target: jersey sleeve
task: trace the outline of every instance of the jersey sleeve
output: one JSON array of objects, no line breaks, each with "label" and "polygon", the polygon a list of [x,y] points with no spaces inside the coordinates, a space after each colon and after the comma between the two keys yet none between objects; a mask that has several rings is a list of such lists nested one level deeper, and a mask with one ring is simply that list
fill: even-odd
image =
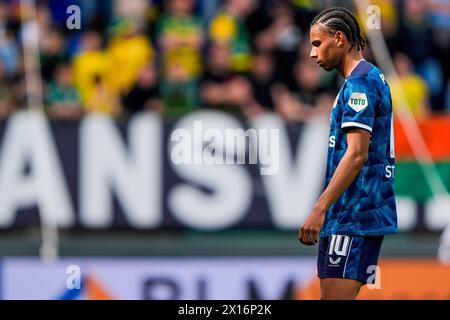
[{"label": "jersey sleeve", "polygon": [[373,125],[374,125],[375,111],[380,101],[376,88],[370,85],[368,79],[365,77],[355,77],[347,80],[346,86],[344,92],[344,104],[341,124],[341,128],[360,128],[372,132]]}]

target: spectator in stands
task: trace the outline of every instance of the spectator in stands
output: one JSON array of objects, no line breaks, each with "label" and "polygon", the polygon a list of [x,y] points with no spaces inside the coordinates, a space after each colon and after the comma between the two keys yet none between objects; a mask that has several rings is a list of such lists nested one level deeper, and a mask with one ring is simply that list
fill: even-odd
[{"label": "spectator in stands", "polygon": [[[298,27],[301,29],[302,33],[309,33],[310,24],[321,9],[320,5],[324,4],[318,1],[308,0],[290,0],[295,10],[295,21]],[[339,6],[334,3],[328,5],[332,6]]]},{"label": "spectator in stands", "polygon": [[152,7],[152,1],[144,0],[114,0],[113,7],[113,13],[115,17],[121,17],[128,18],[135,22],[139,29],[144,28],[146,24],[147,16]]},{"label": "spectator in stands", "polygon": [[45,82],[49,82],[53,80],[53,76],[55,73],[56,67],[65,61],[64,39],[58,31],[54,29],[48,31],[47,37],[42,39],[41,44],[40,51],[41,71],[42,77]]},{"label": "spectator in stands", "polygon": [[107,116],[116,117],[120,116],[121,112],[121,105],[118,97],[113,90],[110,89],[106,84],[106,82],[103,77],[99,74],[94,76],[94,86],[93,91],[86,103],[85,108],[87,112],[91,112],[100,113]]},{"label": "spectator in stands", "polygon": [[140,69],[149,63],[153,63],[154,59],[154,50],[152,45],[148,38],[139,30],[137,25],[132,20],[125,18],[120,18],[111,25],[109,30],[110,34],[109,44],[107,50],[109,62],[108,70],[109,80],[113,90],[121,95],[125,94],[135,83],[138,77]]},{"label": "spectator in stands", "polygon": [[[359,24],[362,29],[363,33],[368,34],[368,26],[372,26],[372,23],[380,23],[380,31],[381,31],[391,54],[400,50],[401,50],[401,42],[399,38],[399,16],[398,7],[395,0],[372,0],[370,5],[375,5],[380,11],[380,20],[378,21],[377,17],[372,14],[369,16],[365,10],[359,11],[357,17]],[[364,56],[366,60],[373,62],[373,59],[368,59],[367,52],[368,46],[366,46],[364,50]],[[366,45],[370,45],[370,43],[366,43]]]},{"label": "spectator in stands", "polygon": [[157,33],[158,41],[161,50],[163,63],[163,73],[166,74],[173,65],[179,65],[186,70],[186,77],[190,80],[197,79],[202,70],[201,50],[204,42],[204,30],[200,19],[194,16],[192,12],[194,4],[193,0],[170,0],[167,4],[167,13],[161,19],[158,24],[158,29]]},{"label": "spectator in stands", "polygon": [[272,87],[274,83],[274,58],[270,52],[258,52],[253,55],[252,60],[252,66],[250,75],[250,79],[252,87],[255,100],[262,109],[269,110],[274,110],[274,102],[272,98],[271,91]]},{"label": "spectator in stands", "polygon": [[37,26],[40,39],[45,40],[46,40],[53,27],[53,22],[51,12],[47,5],[43,4],[40,4],[36,5],[36,16],[35,14]]},{"label": "spectator in stands", "polygon": [[81,105],[81,101],[77,91],[74,86],[71,66],[66,64],[61,64],[56,66],[54,80],[49,84],[46,101],[48,105],[47,111],[49,116],[56,119],[77,119],[82,116],[83,112]]},{"label": "spectator in stands", "polygon": [[85,104],[90,101],[95,91],[96,84],[95,79],[107,77],[110,66],[107,54],[102,49],[102,39],[99,33],[93,31],[89,31],[82,35],[81,44],[81,50],[74,58],[73,63],[74,81],[82,102]]},{"label": "spectator in stands", "polygon": [[433,37],[431,37],[431,27],[427,17],[428,10],[427,1],[407,0],[403,2],[404,8],[401,18],[399,33],[401,37],[401,52],[407,55],[411,60],[415,70],[426,82],[430,91],[430,97],[432,105],[434,109],[439,109],[443,107],[437,103],[437,98],[442,89],[443,83],[441,66],[438,60],[434,58],[434,50]]},{"label": "spectator in stands", "polygon": [[138,112],[146,110],[161,113],[163,108],[159,93],[158,82],[158,76],[156,68],[154,64],[146,64],[140,71],[137,82],[129,92],[125,96],[123,100],[123,105],[128,116]]},{"label": "spectator in stands", "polygon": [[3,63],[0,60],[0,119],[3,119],[8,117],[13,110],[13,103],[11,91],[11,86],[12,88],[11,82],[6,73],[5,70]]},{"label": "spectator in stands", "polygon": [[[390,84],[394,111],[401,112],[409,111],[417,118],[422,118],[428,115],[430,111],[429,102],[429,91],[426,82],[418,74],[414,73],[412,62],[407,55],[400,53],[394,54],[394,63],[399,77],[399,81],[395,81],[395,79],[388,79],[388,83]],[[401,95],[404,95],[406,99],[407,105],[402,104]]]},{"label": "spectator in stands", "polygon": [[172,119],[183,115],[198,108],[199,103],[198,100],[198,89],[196,80],[189,78],[189,72],[184,64],[172,63],[167,66],[168,68],[167,72],[161,83],[161,93],[164,105],[164,113],[165,117]]},{"label": "spectator in stands", "polygon": [[226,111],[241,117],[244,115],[243,109],[250,104],[254,103],[251,85],[248,79],[233,71],[231,67],[231,55],[229,47],[225,44],[220,42],[211,44],[209,50],[207,62],[208,62],[207,68],[202,79],[200,92],[204,107]]},{"label": "spectator in stands", "polygon": [[251,49],[253,51],[265,51],[263,50],[258,50],[255,41],[257,39],[257,35],[269,27],[273,22],[273,9],[274,1],[263,1],[259,1],[252,12],[245,17],[244,22],[248,33]]},{"label": "spectator in stands", "polygon": [[441,110],[450,111],[450,32],[450,2],[447,0],[430,0],[430,21],[432,28],[432,38],[435,45],[436,52],[436,56],[439,60],[442,66],[443,80],[441,92],[437,95],[436,104]]},{"label": "spectator in stands", "polygon": [[[76,109],[76,99],[85,110],[97,111],[120,117],[121,102],[127,115],[142,110],[157,111],[170,118],[181,116],[203,105],[208,108],[215,108],[252,119],[266,110],[275,110],[288,120],[306,120],[334,103],[324,103],[334,96],[336,73],[323,74],[303,60],[309,60],[310,45],[307,35],[311,18],[324,4],[307,0],[153,0],[121,0],[93,2],[88,0],[76,0],[82,9],[82,30],[76,31],[65,29],[67,0],[47,0],[38,3],[36,16],[40,35],[40,56],[43,84],[48,86],[46,93],[49,114],[53,117],[66,117],[65,113]],[[396,66],[401,74],[401,81],[392,85],[406,87],[414,114],[420,117],[432,111],[445,109],[446,101],[450,111],[450,65],[448,57],[450,48],[450,7],[445,0],[404,1],[388,0],[375,0],[382,13],[381,28],[391,52],[402,52],[410,58],[409,62],[401,54],[396,57]],[[18,2],[0,1],[0,115],[9,114],[11,108],[25,106],[27,101],[24,78],[21,74],[20,12]],[[78,96],[70,84],[70,69],[66,62],[71,58],[73,80]],[[369,44],[365,53],[365,58],[373,61]],[[149,28],[150,37],[141,32],[144,27]],[[331,3],[353,5],[347,0]],[[165,9],[158,16],[156,8]]]},{"label": "spectator in stands", "polygon": [[199,104],[198,89],[198,78],[202,71],[202,66],[201,51],[204,41],[204,30],[200,19],[193,15],[194,4],[194,0],[169,0],[166,8],[167,12],[159,21],[157,25],[157,33],[158,43],[161,50],[162,60],[162,77],[160,89],[164,107],[164,117],[171,119],[179,117],[197,108]]},{"label": "spectator in stands", "polygon": [[282,82],[291,87],[295,82],[292,71],[298,55],[298,45],[302,38],[301,29],[295,24],[294,9],[290,2],[286,0],[276,1],[273,10],[273,22],[269,27],[256,36],[256,46],[258,50],[273,51],[274,53],[276,64],[276,76],[277,81]]},{"label": "spectator in stands", "polygon": [[295,69],[296,86],[290,89],[284,85],[279,84],[274,87],[274,99],[276,102],[276,110],[288,121],[306,121],[315,116],[321,114],[329,113],[329,110],[333,105],[334,96],[326,87],[322,85],[321,72],[315,63],[310,60],[300,59],[297,63]]},{"label": "spectator in stands", "polygon": [[0,62],[2,63],[4,72],[9,76],[14,76],[18,72],[20,61],[19,50],[17,40],[15,39],[13,31],[10,25],[9,12],[10,14],[9,8],[7,3],[2,1],[0,4]]},{"label": "spectator in stands", "polygon": [[248,72],[251,65],[251,52],[249,35],[248,30],[244,22],[246,17],[256,8],[257,2],[256,0],[225,0],[223,7],[219,9],[217,13],[211,22],[209,30],[209,36],[212,42],[219,42],[228,46],[231,53],[231,67],[233,71],[240,72]]}]

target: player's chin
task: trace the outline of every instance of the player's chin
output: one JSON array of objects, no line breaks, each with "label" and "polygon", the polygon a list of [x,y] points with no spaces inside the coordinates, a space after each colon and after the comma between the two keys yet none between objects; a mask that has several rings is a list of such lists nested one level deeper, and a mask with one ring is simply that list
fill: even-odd
[{"label": "player's chin", "polygon": [[332,67],[329,65],[323,63],[319,65],[325,70],[327,71],[331,71],[335,68],[333,67]]}]

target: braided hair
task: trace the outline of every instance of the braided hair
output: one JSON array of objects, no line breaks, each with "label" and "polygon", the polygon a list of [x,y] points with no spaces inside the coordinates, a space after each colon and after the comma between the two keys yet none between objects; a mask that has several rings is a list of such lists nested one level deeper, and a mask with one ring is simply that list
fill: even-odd
[{"label": "braided hair", "polygon": [[335,7],[323,11],[312,20],[311,26],[317,24],[321,24],[328,28],[330,33],[334,35],[338,30],[344,33],[351,44],[351,49],[356,46],[358,51],[363,50],[365,46],[365,41],[361,34],[361,31],[358,23],[354,15],[348,10],[344,8],[340,7]]}]

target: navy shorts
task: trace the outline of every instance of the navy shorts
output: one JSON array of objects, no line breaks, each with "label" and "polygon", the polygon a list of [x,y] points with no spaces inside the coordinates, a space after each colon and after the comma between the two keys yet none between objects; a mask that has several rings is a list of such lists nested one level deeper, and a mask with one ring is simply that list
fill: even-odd
[{"label": "navy shorts", "polygon": [[318,258],[318,276],[320,279],[329,278],[344,278],[358,280],[364,284],[371,283],[375,283],[375,276],[380,249],[384,236],[358,236],[336,235],[321,237],[319,241]]}]

